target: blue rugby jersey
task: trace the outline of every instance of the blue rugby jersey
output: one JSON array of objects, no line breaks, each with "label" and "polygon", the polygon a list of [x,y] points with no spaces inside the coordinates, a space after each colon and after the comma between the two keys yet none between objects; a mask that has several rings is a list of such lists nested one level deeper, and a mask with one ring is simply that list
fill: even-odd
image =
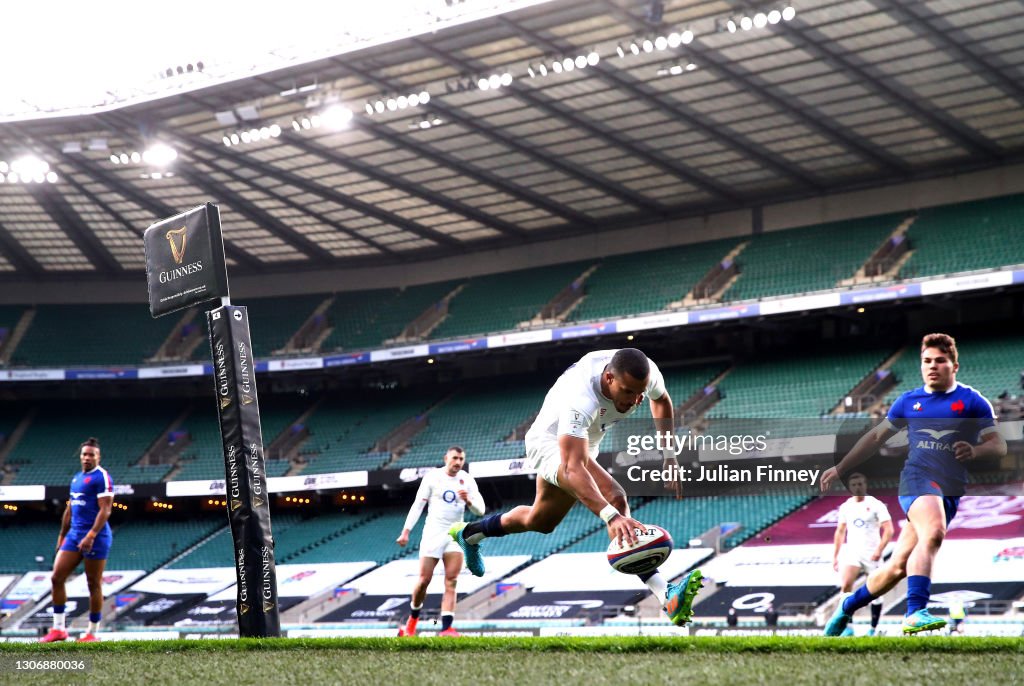
[{"label": "blue rugby jersey", "polygon": [[[113,496],[113,483],[109,473],[103,468],[98,466],[88,472],[80,472],[73,477],[70,488],[71,526],[71,531],[91,529],[99,512],[99,506],[98,497]],[[109,522],[104,526],[104,531],[110,531]]]},{"label": "blue rugby jersey", "polygon": [[992,406],[986,398],[973,388],[958,382],[948,392],[929,392],[923,386],[904,393],[890,407],[887,419],[895,429],[908,429],[909,456],[901,474],[900,495],[919,495],[930,493],[956,497],[963,495],[968,476],[966,467],[955,458],[952,445],[961,440],[977,446],[981,436],[995,430],[995,414]]}]

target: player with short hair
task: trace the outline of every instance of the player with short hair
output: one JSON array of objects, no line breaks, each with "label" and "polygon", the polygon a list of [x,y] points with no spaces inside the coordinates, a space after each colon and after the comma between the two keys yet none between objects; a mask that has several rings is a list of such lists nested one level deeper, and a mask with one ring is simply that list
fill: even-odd
[{"label": "player with short hair", "polygon": [[459,636],[458,632],[452,626],[457,597],[456,584],[463,562],[463,552],[448,534],[449,528],[462,520],[466,509],[479,516],[485,513],[485,504],[474,479],[463,469],[466,458],[465,451],[460,446],[452,446],[446,451],[443,467],[429,471],[423,477],[397,543],[404,547],[424,508],[428,508],[420,545],[420,574],[412,593],[409,619],[399,630],[399,636],[414,636],[422,605],[437,562],[443,560],[445,575],[445,588],[441,605],[441,636]]},{"label": "player with short hair", "polygon": [[[634,414],[637,407],[647,397],[658,432],[673,431],[674,408],[658,366],[642,352],[634,348],[592,351],[567,369],[547,393],[541,409],[526,436],[526,463],[537,471],[535,502],[530,506],[520,506],[502,514],[496,514],[470,524],[456,524],[450,531],[465,553],[467,566],[474,575],[483,576],[484,564],[479,548],[484,539],[529,531],[551,534],[577,501],[605,521],[610,539],[636,544],[635,530],[644,526],[631,517],[625,491],[596,460],[601,440],[615,423]],[[657,598],[673,622],[681,626],[692,618],[692,602],[701,586],[701,572],[693,569],[679,584],[668,584],[657,571],[640,576]]]},{"label": "player with short hair", "polygon": [[[872,496],[867,495],[867,476],[856,471],[848,476],[847,484],[852,496],[839,507],[839,515],[834,541],[833,569],[840,573],[841,591],[844,596],[850,593],[857,578],[861,573],[870,574],[877,568],[886,547],[893,535],[892,519],[885,504]],[[877,598],[871,602],[871,625],[869,636],[876,633],[882,610],[882,598]]]},{"label": "player with short hair", "polygon": [[52,576],[53,628],[39,641],[44,643],[67,640],[68,636],[65,625],[65,609],[67,597],[65,583],[80,561],[84,561],[85,572],[90,596],[89,626],[86,633],[77,642],[96,642],[103,604],[102,578],[113,536],[108,521],[113,505],[113,482],[108,472],[100,465],[100,446],[97,439],[90,437],[80,445],[80,461],[83,469],[71,480],[70,497],[62,518]]},{"label": "player with short hair", "polygon": [[965,490],[968,475],[964,463],[976,459],[1003,457],[1007,450],[1006,441],[998,434],[993,406],[978,391],[957,381],[958,353],[955,340],[946,333],[924,335],[921,344],[921,372],[924,385],[901,395],[890,407],[886,420],[865,434],[836,466],[825,471],[820,482],[822,491],[827,491],[832,484],[874,453],[899,430],[906,428],[909,435],[909,455],[901,473],[899,502],[910,522],[902,530],[889,562],[871,574],[863,585],[841,602],[825,627],[825,635],[836,636],[843,634],[853,612],[881,596],[906,577],[908,582],[906,615],[903,622],[903,633],[909,634],[940,629],[946,625],[945,620],[933,616],[927,609],[930,593],[932,564]]}]

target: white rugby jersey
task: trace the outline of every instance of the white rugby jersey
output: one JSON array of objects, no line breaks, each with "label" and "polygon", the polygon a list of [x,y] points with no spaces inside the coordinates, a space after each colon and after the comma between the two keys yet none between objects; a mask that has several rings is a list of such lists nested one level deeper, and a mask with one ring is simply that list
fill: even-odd
[{"label": "white rugby jersey", "polygon": [[[605,434],[617,422],[634,414],[638,406],[634,406],[624,413],[619,412],[612,401],[601,394],[601,376],[617,349],[595,351],[587,354],[569,368],[561,375],[547,394],[540,412],[527,433],[526,440],[528,445],[535,442],[553,442],[556,446],[559,435],[569,435],[587,439],[591,456],[595,458],[599,451],[599,445]],[[656,364],[648,358],[650,369],[648,383],[644,399],[659,400],[666,392],[663,376]]]},{"label": "white rugby jersey", "polygon": [[851,550],[864,555],[871,555],[877,547],[881,538],[880,529],[882,522],[891,521],[891,517],[884,503],[874,497],[867,495],[862,502],[857,502],[855,497],[851,497],[840,506],[838,524],[847,524],[846,544]]},{"label": "white rugby jersey", "polygon": [[444,467],[428,471],[422,479],[416,494],[415,500],[410,510],[403,528],[412,531],[420,516],[424,507],[428,508],[424,529],[447,529],[455,523],[463,520],[466,503],[458,497],[457,491],[465,489],[469,495],[469,509],[478,516],[483,514],[485,510],[484,502],[474,479],[465,470],[461,470],[454,476],[448,475]]}]

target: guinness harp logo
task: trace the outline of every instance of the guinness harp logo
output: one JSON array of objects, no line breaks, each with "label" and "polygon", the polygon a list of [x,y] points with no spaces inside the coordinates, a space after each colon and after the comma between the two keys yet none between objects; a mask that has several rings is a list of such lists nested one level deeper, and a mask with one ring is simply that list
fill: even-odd
[{"label": "guinness harp logo", "polygon": [[254,508],[258,508],[262,506],[264,502],[262,499],[258,497],[254,497],[252,501],[252,504]]},{"label": "guinness harp logo", "polygon": [[242,404],[245,405],[251,404],[254,400],[255,399],[251,396],[247,394],[242,394]]},{"label": "guinness harp logo", "polygon": [[231,399],[228,397],[221,397],[220,400],[220,406],[222,410],[227,408],[231,403]]},{"label": "guinness harp logo", "polygon": [[247,613],[250,609],[248,604],[244,603],[242,603],[239,608],[239,614],[243,615]]},{"label": "guinness harp logo", "polygon": [[242,505],[241,501],[236,499],[232,499],[230,507],[231,507],[231,511],[234,511],[241,507]]},{"label": "guinness harp logo", "polygon": [[263,611],[264,613],[268,612],[274,608],[275,604],[272,602],[268,601],[264,601],[263,604]]},{"label": "guinness harp logo", "polygon": [[[176,264],[182,264],[185,254],[187,238],[186,230],[188,226],[184,226],[179,229],[171,230],[167,231],[166,238],[170,245],[172,256]],[[176,240],[180,241],[176,245]]]}]

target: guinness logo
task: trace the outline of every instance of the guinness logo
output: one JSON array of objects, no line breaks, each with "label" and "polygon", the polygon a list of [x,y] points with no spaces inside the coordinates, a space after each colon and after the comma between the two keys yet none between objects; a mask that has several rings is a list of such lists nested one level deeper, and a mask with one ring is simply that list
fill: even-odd
[{"label": "guinness logo", "polygon": [[242,404],[245,405],[251,404],[254,400],[255,399],[251,396],[247,394],[243,394],[242,397]]},{"label": "guinness logo", "polygon": [[233,511],[238,509],[242,504],[240,500],[236,499],[232,499],[231,502],[231,510]]},{"label": "guinness logo", "polygon": [[254,497],[252,502],[254,508],[258,508],[264,504],[264,500],[258,497]]},{"label": "guinness logo", "polygon": [[263,603],[263,612],[265,613],[273,609],[275,605],[271,602],[265,601]]},{"label": "guinness logo", "polygon": [[228,397],[221,397],[220,400],[220,407],[222,410],[227,408],[230,404],[232,400]]},{"label": "guinness logo", "polygon": [[247,613],[249,611],[249,607],[247,603],[242,603],[239,607],[239,614],[243,615]]},{"label": "guinness logo", "polygon": [[[176,264],[182,264],[185,256],[187,237],[186,231],[188,226],[184,226],[179,229],[171,230],[167,231],[166,238],[170,245],[172,256]],[[175,240],[179,240],[179,244],[175,244]]]}]

